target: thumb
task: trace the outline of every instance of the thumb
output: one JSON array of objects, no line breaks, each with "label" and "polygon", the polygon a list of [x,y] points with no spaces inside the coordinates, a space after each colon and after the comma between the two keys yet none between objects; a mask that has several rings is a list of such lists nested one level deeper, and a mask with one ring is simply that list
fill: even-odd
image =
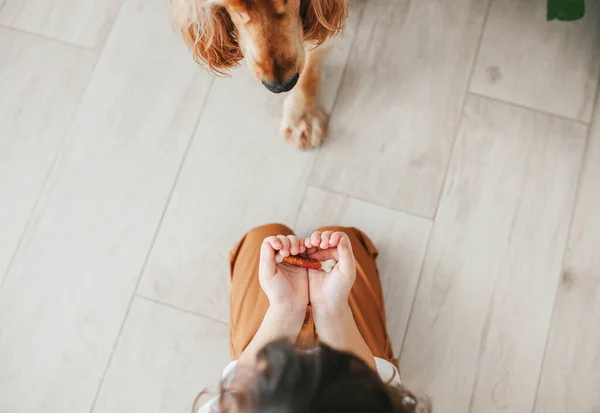
[{"label": "thumb", "polygon": [[276,270],[275,255],[275,251],[269,242],[262,242],[260,253],[259,274],[259,280],[269,280],[275,274]]},{"label": "thumb", "polygon": [[340,240],[337,247],[337,254],[339,258],[339,262],[338,262],[341,272],[346,275],[355,274],[356,270],[354,256],[351,244],[347,236],[343,236]]}]

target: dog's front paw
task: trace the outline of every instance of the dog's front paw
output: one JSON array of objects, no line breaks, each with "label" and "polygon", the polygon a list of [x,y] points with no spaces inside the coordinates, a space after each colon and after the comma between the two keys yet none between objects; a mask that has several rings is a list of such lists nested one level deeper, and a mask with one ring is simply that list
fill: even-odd
[{"label": "dog's front paw", "polygon": [[311,105],[300,103],[290,96],[285,100],[281,127],[282,133],[285,139],[298,149],[302,150],[319,147],[326,137],[327,131],[327,115],[317,104]]}]

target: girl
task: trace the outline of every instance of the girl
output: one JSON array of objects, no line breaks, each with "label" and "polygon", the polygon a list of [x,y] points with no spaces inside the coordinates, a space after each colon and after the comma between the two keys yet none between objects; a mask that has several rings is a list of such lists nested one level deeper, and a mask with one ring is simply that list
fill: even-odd
[{"label": "girl", "polygon": [[[273,412],[316,413],[387,412],[391,413],[428,412],[429,406],[402,386],[387,331],[382,290],[375,261],[378,253],[370,239],[358,229],[336,227],[319,229],[303,242],[288,228],[277,223],[256,228],[247,233],[234,248],[230,257],[232,290],[231,296],[230,345],[233,362],[228,365],[223,374],[220,394],[195,411],[199,413],[219,412],[228,413]],[[330,273],[276,262],[276,254],[286,257],[299,254],[322,261],[333,258],[337,263]]]}]

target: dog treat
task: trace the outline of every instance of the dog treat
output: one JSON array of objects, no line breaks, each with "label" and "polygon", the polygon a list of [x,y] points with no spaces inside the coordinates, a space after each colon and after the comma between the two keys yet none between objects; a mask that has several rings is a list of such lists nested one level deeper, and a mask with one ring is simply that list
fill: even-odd
[{"label": "dog treat", "polygon": [[324,261],[320,261],[313,259],[305,257],[299,256],[292,256],[284,257],[277,253],[276,258],[276,263],[285,263],[296,266],[311,269],[317,269],[322,270],[327,273],[331,272],[337,262],[333,259],[331,259]]}]

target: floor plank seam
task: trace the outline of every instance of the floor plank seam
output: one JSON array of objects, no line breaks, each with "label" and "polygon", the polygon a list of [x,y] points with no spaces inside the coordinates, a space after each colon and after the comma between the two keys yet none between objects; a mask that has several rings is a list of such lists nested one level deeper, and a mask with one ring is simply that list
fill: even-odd
[{"label": "floor plank seam", "polygon": [[[307,182],[305,185],[304,191],[301,202],[299,203],[299,207],[298,207],[292,228],[294,231],[297,226],[300,216],[301,212],[306,200],[306,196],[308,192],[310,186]],[[311,171],[312,169],[313,164],[314,165],[316,157],[314,157],[311,166]]]},{"label": "floor plank seam", "polygon": [[435,222],[434,220],[430,228],[427,241],[422,258],[417,281],[412,297],[413,297],[409,312],[405,329],[404,333],[402,337],[397,358],[400,360],[402,355],[403,350],[406,342],[406,338],[408,333],[418,293],[423,275],[426,259],[428,255],[431,242],[435,226]]},{"label": "floor plank seam", "polygon": [[[212,88],[214,84],[214,77],[210,82],[206,95],[191,133],[173,181],[171,188],[166,199],[164,208],[158,221],[146,255],[144,260],[129,302],[119,329],[114,342],[95,395],[90,408],[90,413],[93,413],[101,390],[105,381],[106,375],[109,369],[129,314],[131,309],[132,304],[137,294],[139,286],[160,231],[161,226],[167,211],[179,177],[192,144],[203,113],[210,96]],[[190,83],[194,82],[195,76]]]},{"label": "floor plank seam", "polygon": [[[70,120],[62,138],[54,154],[51,162],[38,194],[33,204],[20,236],[3,275],[0,279],[0,292],[2,291],[5,281],[8,277],[12,267],[27,233],[36,214],[39,203],[43,197],[48,182],[59,160],[63,150],[67,143],[70,132],[73,126],[73,122],[77,116],[81,106],[81,102],[87,91],[95,72],[103,51],[99,50],[96,54],[94,63],[91,69],[87,83],[80,96],[77,108],[74,112]],[[32,35],[42,39],[54,41],[57,43],[82,50],[93,51],[92,49],[83,49],[73,45],[43,36],[0,25],[0,28],[4,28],[15,32],[27,35]]]},{"label": "floor plank seam", "polygon": [[176,306],[172,304],[151,298],[140,294],[136,294],[135,296],[140,299],[142,299],[157,305],[163,306],[182,313],[197,317],[224,325],[229,326],[228,322],[201,314]]},{"label": "floor plank seam", "polygon": [[[360,10],[360,14],[356,26],[356,31],[350,43],[347,57],[341,74],[339,83],[332,104],[329,115],[329,119],[333,118],[334,113],[337,105],[340,92],[348,66],[352,52],[355,46],[356,38],[364,15],[366,4],[364,1],[363,6]],[[294,227],[296,226],[310,185],[310,176],[311,176],[316,162],[321,150],[317,150],[313,157],[311,164],[308,171],[308,178],[306,183],[303,197],[296,214],[296,217],[294,221]]]},{"label": "floor plank seam", "polygon": [[121,12],[127,0],[121,0],[118,6],[115,14],[112,20],[109,24],[108,30],[106,32],[100,39],[98,42],[99,43],[90,49],[95,50],[101,51],[104,50],[105,45],[110,37],[112,30],[121,14]]},{"label": "floor plank seam", "polygon": [[384,208],[388,210],[404,214],[411,217],[422,220],[433,222],[434,218],[429,217],[422,215],[416,213],[394,208],[388,205],[377,203],[370,200],[345,193],[327,188],[308,183],[307,186],[307,191],[309,186],[310,187],[337,195],[345,197],[366,203],[373,206]]},{"label": "floor plank seam", "polygon": [[[541,363],[538,375],[533,406],[532,407],[532,413],[536,412],[539,398],[538,397],[545,365],[549,342],[553,328],[553,324],[560,287],[560,283],[565,266],[565,260],[572,233],[573,222],[579,199],[584,172],[587,164],[587,156],[592,136],[592,126],[596,120],[596,109],[599,102],[600,87],[597,83],[595,100],[592,111],[593,114],[587,130],[587,134],[577,179],[577,187],[573,199],[574,199],[569,220],[567,232],[558,276],[550,318],[550,324],[547,332],[542,354]],[[597,77],[600,78],[600,72]]]},{"label": "floor plank seam", "polygon": [[[356,30],[352,39],[349,46],[348,53],[344,66],[341,73],[339,84],[334,97],[330,111],[330,119],[332,118],[335,111],[340,93],[341,87],[342,87],[352,52],[355,48],[356,40],[364,15],[366,6],[366,2],[363,2],[363,6],[360,11],[357,21],[356,26]],[[314,165],[314,160],[311,166],[310,171],[312,174],[312,169]],[[319,151],[317,151],[315,158],[319,155]]]},{"label": "floor plank seam", "polygon": [[[46,36],[42,34],[10,26],[4,24],[0,24],[0,28],[22,34],[38,38],[39,39],[56,43],[66,46],[86,51],[96,52],[100,55],[103,47],[91,47],[69,42],[55,37]],[[112,30],[112,25],[109,33],[109,35]],[[0,14],[2,10],[0,7]],[[108,38],[108,35],[105,37]]]},{"label": "floor plank seam", "polygon": [[481,336],[479,340],[477,359],[475,363],[475,367],[473,373],[473,380],[469,397],[469,405],[467,413],[478,413],[473,410],[475,404],[476,390],[481,376],[482,364],[482,359],[485,352],[486,343],[489,336],[489,333],[494,312],[494,306],[496,299],[498,287],[502,277],[497,277],[494,283],[493,291],[482,329]]},{"label": "floor plank seam", "polygon": [[469,92],[473,76],[476,70],[477,62],[481,47],[485,31],[493,0],[489,0],[487,6],[478,41],[473,60],[471,69],[463,97],[458,121],[456,125],[451,146],[450,147],[448,161],[441,181],[441,185],[438,194],[437,201],[433,215],[431,219],[435,221],[438,213],[441,200],[446,183],[451,161],[453,157],[456,143],[459,137],[464,115],[465,106],[470,92]]},{"label": "floor plank seam", "polygon": [[591,120],[589,123],[581,120],[572,118],[562,115],[549,112],[528,106],[494,97],[489,96],[476,92],[468,91],[469,95],[485,99],[506,105],[530,112],[553,117],[557,119],[586,126],[587,127],[591,124]]}]

